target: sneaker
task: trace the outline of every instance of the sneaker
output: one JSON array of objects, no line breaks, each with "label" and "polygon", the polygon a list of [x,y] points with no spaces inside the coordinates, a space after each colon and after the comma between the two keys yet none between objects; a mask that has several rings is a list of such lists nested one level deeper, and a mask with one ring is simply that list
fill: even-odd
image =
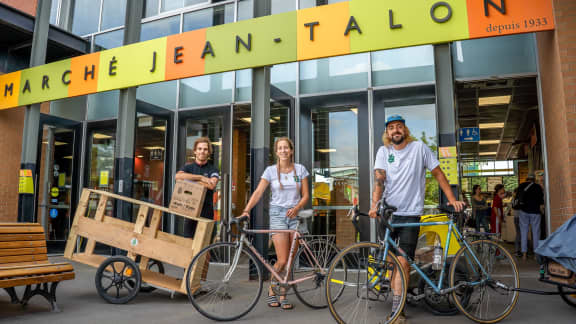
[{"label": "sneaker", "polygon": [[519,258],[522,257],[523,254],[521,252],[517,252],[516,251],[515,256]]},{"label": "sneaker", "polygon": [[[390,323],[391,324],[407,324],[407,322],[406,317],[404,312],[401,312],[399,316],[398,316],[394,322]],[[387,319],[387,321],[389,321],[391,316],[388,316]]]}]

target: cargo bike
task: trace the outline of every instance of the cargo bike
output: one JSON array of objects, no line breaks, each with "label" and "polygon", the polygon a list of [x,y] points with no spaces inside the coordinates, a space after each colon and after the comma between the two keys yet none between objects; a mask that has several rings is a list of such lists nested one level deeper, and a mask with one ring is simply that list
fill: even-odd
[{"label": "cargo bike", "polygon": [[[149,292],[157,288],[176,293],[187,294],[189,284],[194,288],[202,275],[198,269],[187,269],[195,255],[210,243],[215,221],[202,218],[191,217],[175,210],[103,191],[88,189],[83,189],[67,242],[64,256],[73,261],[96,267],[95,283],[98,294],[106,301],[113,304],[124,304],[135,298],[139,292]],[[193,238],[182,237],[161,231],[162,218],[163,212],[177,216],[195,220],[197,224]],[[138,211],[135,223],[108,216],[113,201],[130,204]],[[127,255],[108,256],[95,254],[96,243],[126,251]],[[165,274],[165,263],[181,269],[181,275],[176,276]]]}]

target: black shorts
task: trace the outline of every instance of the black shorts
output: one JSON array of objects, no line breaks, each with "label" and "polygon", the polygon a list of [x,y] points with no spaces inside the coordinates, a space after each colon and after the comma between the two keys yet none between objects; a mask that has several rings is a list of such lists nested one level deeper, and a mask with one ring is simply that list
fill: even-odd
[{"label": "black shorts", "polygon": [[[392,234],[392,239],[397,241],[398,246],[412,259],[414,259],[416,249],[419,237],[420,226],[414,227],[405,227],[395,228]],[[393,215],[392,219],[391,224],[416,223],[420,223],[420,216],[405,216]],[[399,252],[395,254],[399,256],[401,255]]]}]

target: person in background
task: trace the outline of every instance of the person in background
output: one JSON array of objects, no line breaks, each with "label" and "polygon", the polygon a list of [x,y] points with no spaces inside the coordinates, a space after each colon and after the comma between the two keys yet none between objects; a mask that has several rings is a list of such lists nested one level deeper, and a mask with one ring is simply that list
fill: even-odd
[{"label": "person in background", "polygon": [[527,181],[521,184],[518,188],[519,206],[520,206],[519,215],[519,222],[521,234],[521,246],[522,258],[525,262],[527,253],[528,233],[530,227],[532,231],[533,247],[536,251],[540,237],[541,207],[544,203],[544,195],[542,187],[539,184],[535,183],[535,177],[533,174],[529,174],[526,179]]},{"label": "person in background", "polygon": [[505,196],[505,190],[503,184],[499,184],[495,186],[492,204],[491,217],[491,232],[501,234],[501,225],[503,221],[504,223],[503,204],[502,200]]},{"label": "person in background", "polygon": [[475,220],[476,230],[479,233],[482,227],[484,232],[489,230],[488,212],[491,209],[482,193],[481,186],[477,184],[473,186],[473,194],[471,198],[471,202],[474,220]]},{"label": "person in background", "polygon": [[515,254],[518,258],[522,256],[521,249],[521,233],[519,219],[519,210],[520,208],[518,200],[518,188],[515,188],[513,193],[512,200],[511,212],[514,217],[515,233]]}]

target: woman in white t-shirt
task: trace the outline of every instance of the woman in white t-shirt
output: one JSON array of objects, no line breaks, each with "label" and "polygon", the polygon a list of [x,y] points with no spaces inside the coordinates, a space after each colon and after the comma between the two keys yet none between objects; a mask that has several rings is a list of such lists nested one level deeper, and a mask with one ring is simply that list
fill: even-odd
[{"label": "woman in white t-shirt", "polygon": [[[297,229],[299,223],[297,217],[299,211],[309,201],[308,172],[304,166],[294,163],[294,144],[287,136],[275,140],[274,149],[277,163],[269,167],[265,170],[257,187],[247,204],[241,216],[249,216],[250,209],[258,203],[269,184],[271,185],[271,198],[269,211],[270,221],[270,229],[276,230]],[[277,260],[274,266],[278,273],[283,273],[287,261],[293,236],[287,233],[273,233],[272,238],[277,256]],[[282,307],[282,309],[292,309],[293,305],[288,302],[285,296],[276,297],[271,286],[268,295],[268,307]]]}]

